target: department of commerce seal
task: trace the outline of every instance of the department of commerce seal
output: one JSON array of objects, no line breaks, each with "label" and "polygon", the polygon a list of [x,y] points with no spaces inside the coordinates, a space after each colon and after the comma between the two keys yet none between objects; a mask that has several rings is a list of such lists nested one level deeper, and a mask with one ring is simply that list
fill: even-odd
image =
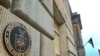
[{"label": "department of commerce seal", "polygon": [[31,46],[31,41],[29,33],[27,29],[23,24],[16,22],[14,23],[10,23],[6,28],[4,34],[4,39],[5,45],[10,54],[14,56],[27,56],[28,52],[29,53]]}]

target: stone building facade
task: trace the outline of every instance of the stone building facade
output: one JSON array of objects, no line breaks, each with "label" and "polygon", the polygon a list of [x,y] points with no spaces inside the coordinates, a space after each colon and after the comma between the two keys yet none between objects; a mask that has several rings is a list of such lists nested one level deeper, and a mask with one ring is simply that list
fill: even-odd
[{"label": "stone building facade", "polygon": [[81,15],[76,13],[78,12],[76,12],[72,14],[72,18],[74,30],[74,34],[76,46],[77,51],[79,56],[85,56],[85,50],[83,46],[83,43],[81,33],[82,26],[80,16]]},{"label": "stone building facade", "polygon": [[[72,14],[69,2],[67,1],[69,0],[0,0],[0,56],[82,56],[78,54],[81,52],[84,55],[84,50],[82,51],[76,48],[77,47],[80,45],[77,45],[76,39],[81,42],[82,40],[83,39],[79,40],[77,39],[81,38],[80,34],[77,36],[75,34],[74,28],[74,24],[72,18]],[[81,28],[78,28],[80,33],[80,31]],[[74,38],[77,37],[78,37],[79,38]],[[79,24],[81,23],[76,23]],[[82,47],[82,42],[81,45]]]}]

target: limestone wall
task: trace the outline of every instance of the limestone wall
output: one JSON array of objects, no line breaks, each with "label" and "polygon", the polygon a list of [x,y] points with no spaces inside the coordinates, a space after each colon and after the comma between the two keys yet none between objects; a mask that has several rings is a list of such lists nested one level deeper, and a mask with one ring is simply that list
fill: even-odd
[{"label": "limestone wall", "polygon": [[54,44],[53,40],[49,39],[48,37],[41,33],[40,42],[40,56],[55,56],[55,51]]},{"label": "limestone wall", "polygon": [[16,22],[23,23],[21,24],[25,25],[30,33],[31,41],[32,39],[32,44],[30,49],[31,49],[28,55],[29,56],[77,56],[77,51],[75,45],[74,35],[73,30],[71,16],[71,12],[69,4],[69,2],[65,0],[0,0],[0,44],[1,42],[0,47],[0,56],[2,55],[3,56],[11,56],[11,55],[7,50],[4,43],[4,36],[3,36],[5,29],[9,23]]},{"label": "limestone wall", "polygon": [[[17,22],[21,23],[27,27],[30,33],[31,39],[32,37],[31,41],[32,39],[32,44],[30,49],[31,49],[28,55],[29,56],[53,56],[55,55],[54,42],[52,39],[54,39],[54,30],[53,32],[54,26],[54,21],[52,17],[50,16],[53,15],[53,4],[52,0],[47,0],[49,1],[43,0],[45,1],[35,0],[4,0],[6,1],[1,0],[0,3],[0,37],[1,35],[0,41],[1,45],[0,43],[0,55],[5,56],[11,56],[11,55],[7,50],[5,46],[3,38],[4,38],[3,34],[5,30],[5,29],[9,23],[16,22]],[[46,4],[50,3],[49,4],[49,5]],[[41,31],[41,35],[40,33]],[[7,3],[8,2],[10,3]],[[7,6],[8,5],[10,6]]]},{"label": "limestone wall", "polygon": [[22,23],[22,24],[26,26],[26,27],[30,33],[30,36],[32,40],[32,44],[31,49],[29,53],[29,56],[34,56],[32,55],[37,56],[41,55],[40,54],[40,32],[32,27],[24,21],[22,20],[18,17],[13,14],[2,6],[0,4],[0,56],[11,56],[7,50],[4,43],[4,36],[3,36],[5,29],[9,23],[16,22]]}]

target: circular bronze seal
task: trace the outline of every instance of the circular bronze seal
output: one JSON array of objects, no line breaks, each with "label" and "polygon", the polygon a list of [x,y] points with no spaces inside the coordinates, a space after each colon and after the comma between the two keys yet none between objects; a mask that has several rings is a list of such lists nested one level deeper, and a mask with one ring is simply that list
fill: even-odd
[{"label": "circular bronze seal", "polygon": [[14,23],[10,23],[7,27],[4,34],[5,44],[9,52],[14,56],[27,56],[27,55],[29,52],[31,45],[31,41],[29,33],[27,29],[23,24],[16,22]]}]

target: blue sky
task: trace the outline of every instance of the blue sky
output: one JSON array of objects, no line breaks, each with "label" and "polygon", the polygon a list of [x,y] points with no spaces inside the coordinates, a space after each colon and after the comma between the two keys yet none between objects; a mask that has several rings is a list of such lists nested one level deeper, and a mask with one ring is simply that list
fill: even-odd
[{"label": "blue sky", "polygon": [[81,14],[81,19],[83,28],[82,31],[83,44],[85,44],[90,38],[91,36],[93,39],[93,41],[95,46],[93,49],[92,46],[89,44],[88,43],[85,47],[86,52],[86,56],[99,56],[98,51],[97,49],[100,48],[100,39],[99,41],[100,37],[100,0],[69,0],[72,10],[72,12],[79,12],[77,13]]}]

